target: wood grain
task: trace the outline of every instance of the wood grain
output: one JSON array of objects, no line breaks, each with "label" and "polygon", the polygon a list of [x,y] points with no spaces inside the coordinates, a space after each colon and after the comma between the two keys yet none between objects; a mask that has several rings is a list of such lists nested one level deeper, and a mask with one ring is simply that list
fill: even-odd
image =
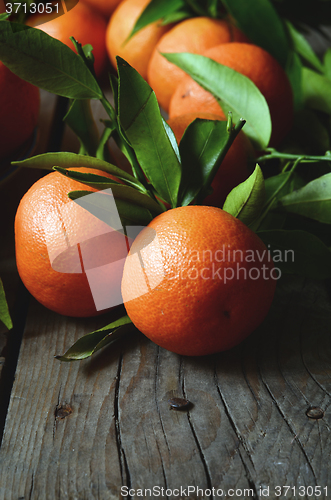
[{"label": "wood grain", "polygon": [[[32,300],[22,345],[0,455],[0,499],[121,499],[121,485],[136,491],[129,498],[139,498],[140,489],[158,487],[168,491],[167,498],[179,498],[171,492],[184,487],[182,498],[208,498],[208,489],[223,490],[223,498],[231,498],[232,488],[238,498],[261,498],[261,488],[269,488],[269,498],[298,498],[298,495],[275,496],[270,493],[278,485],[331,487],[328,459],[331,451],[330,440],[331,349],[330,340],[331,309],[329,296],[323,283],[306,282],[302,279],[285,279],[279,285],[273,306],[263,325],[245,342],[231,351],[201,358],[182,357],[159,348],[136,331],[83,362],[61,363],[53,357],[68,348],[75,339],[108,321],[108,316],[87,320],[63,318],[46,310]],[[174,396],[189,398],[192,404],[188,411],[171,410],[167,400]],[[310,406],[319,406],[325,414],[321,419],[309,419],[306,414]],[[299,498],[312,498],[308,494]]]}]

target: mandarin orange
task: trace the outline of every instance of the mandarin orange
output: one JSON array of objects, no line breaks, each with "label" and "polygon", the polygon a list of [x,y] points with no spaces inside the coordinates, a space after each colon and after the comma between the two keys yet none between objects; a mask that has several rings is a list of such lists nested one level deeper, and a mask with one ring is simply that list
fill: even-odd
[{"label": "mandarin orange", "polygon": [[[291,85],[285,71],[273,57],[263,49],[253,44],[237,43],[227,43],[213,47],[205,51],[203,55],[233,69],[249,78],[257,87],[264,96],[269,106],[272,124],[272,135],[270,141],[270,146],[276,146],[281,142],[291,129],[293,121],[293,97]],[[203,89],[187,74],[178,85],[172,97],[169,107],[169,116],[172,118],[186,113],[204,111],[216,114],[225,118],[223,111],[214,97],[207,91]]]},{"label": "mandarin orange", "polygon": [[[87,190],[94,194],[98,190],[64,176],[57,172],[52,172],[37,181],[22,198],[17,211],[15,221],[15,240],[17,268],[23,282],[32,295],[44,306],[60,314],[79,317],[93,316],[115,305],[122,303],[120,288],[124,260],[128,252],[128,240],[119,232],[114,230],[69,198],[68,193],[74,190]],[[101,175],[112,179],[112,175],[94,169],[74,167],[74,170]]]},{"label": "mandarin orange", "polygon": [[123,0],[80,0],[81,2],[86,3],[89,7],[94,9],[96,11],[102,15],[108,20],[116,8]]},{"label": "mandarin orange", "polygon": [[240,221],[218,207],[188,206],[169,210],[156,217],[135,239],[125,263],[122,284],[122,295],[128,315],[138,329],[159,346],[179,354],[192,356],[209,354],[229,349],[242,341],[263,321],[272,303],[278,274],[267,249],[259,237]]},{"label": "mandarin orange", "polygon": [[107,56],[105,42],[105,36],[107,23],[105,19],[92,8],[82,2],[79,2],[65,14],[58,16],[55,14],[34,14],[29,17],[27,21],[27,25],[38,28],[54,38],[58,39],[69,47],[74,50],[74,46],[70,39],[73,36],[81,45],[91,44],[93,48],[93,55],[95,60],[94,67],[97,76],[101,75],[107,61]]},{"label": "mandarin orange", "polygon": [[40,103],[40,93],[38,88],[20,78],[13,73],[0,61],[0,159],[2,160],[9,156],[13,156],[29,141],[38,122]]},{"label": "mandarin orange", "polygon": [[147,67],[152,53],[159,40],[170,28],[170,26],[162,26],[160,22],[152,23],[136,33],[129,41],[128,38],[138,18],[150,1],[151,0],[124,0],[117,8],[114,12],[109,21],[106,34],[106,44],[110,60],[116,69],[116,56],[119,55],[138,71],[142,77],[146,80],[147,76]]},{"label": "mandarin orange", "polygon": [[162,108],[166,111],[168,111],[170,99],[178,84],[185,75],[183,71],[173,64],[167,61],[162,55],[162,53],[188,52],[190,53],[201,54],[211,47],[224,43],[235,41],[247,41],[245,35],[241,32],[232,24],[225,20],[218,20],[206,17],[194,17],[181,22],[164,35],[155,47],[148,66],[148,71],[147,78],[148,82],[153,89]]}]

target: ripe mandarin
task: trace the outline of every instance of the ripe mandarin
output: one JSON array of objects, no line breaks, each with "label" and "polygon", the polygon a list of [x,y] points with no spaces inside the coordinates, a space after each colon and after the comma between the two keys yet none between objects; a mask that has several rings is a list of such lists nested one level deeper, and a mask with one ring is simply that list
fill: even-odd
[{"label": "ripe mandarin", "polygon": [[26,142],[30,140],[34,130],[38,122],[40,103],[40,96],[39,89],[31,84],[23,80],[10,71],[1,61],[0,64],[0,160],[10,156],[15,155]]},{"label": "ripe mandarin", "polygon": [[245,35],[229,22],[225,20],[218,20],[206,17],[194,17],[181,22],[175,26],[163,36],[155,47],[148,66],[148,82],[153,89],[162,108],[166,111],[168,111],[170,99],[178,84],[185,75],[184,71],[166,60],[161,53],[189,52],[190,53],[201,54],[211,47],[224,43],[235,41],[247,41]]},{"label": "ripe mandarin", "polygon": [[248,336],[264,319],[272,303],[278,274],[267,249],[259,237],[240,221],[219,208],[200,206],[187,206],[169,210],[156,217],[135,239],[125,263],[122,284],[122,295],[128,315],[138,329],[159,346],[179,354],[192,356],[210,354],[231,348]]},{"label": "ripe mandarin", "polygon": [[117,8],[111,17],[107,27],[106,38],[106,44],[109,57],[115,69],[116,67],[116,56],[119,55],[138,71],[141,76],[146,80],[147,76],[147,67],[152,53],[159,40],[170,28],[169,26],[162,26],[160,22],[156,22],[149,25],[138,32],[128,41],[127,40],[134,26],[140,15],[151,0],[124,0]]},{"label": "ripe mandarin", "polygon": [[[52,172],[37,181],[27,192],[22,199],[18,208],[15,221],[15,240],[17,268],[23,282],[32,295],[43,305],[60,314],[79,317],[93,316],[112,306],[122,303],[120,288],[124,260],[128,252],[128,240],[119,232],[114,230],[83,208],[68,198],[68,192],[75,190],[87,190],[94,194],[97,190],[64,176],[57,172]],[[74,167],[74,170],[102,175],[108,178],[114,178],[110,175],[98,170]]]},{"label": "ripe mandarin", "polygon": [[87,4],[90,8],[92,8],[96,11],[102,15],[108,20],[116,8],[123,0],[78,0],[80,1]]},{"label": "ripe mandarin", "polygon": [[93,55],[95,60],[94,67],[97,76],[101,75],[107,60],[106,45],[105,47],[106,20],[92,8],[81,2],[79,2],[65,14],[58,16],[55,14],[35,14],[30,16],[27,21],[27,25],[40,29],[49,35],[59,40],[75,51],[74,46],[70,39],[72,36],[82,45],[91,44],[93,48]]},{"label": "ripe mandarin", "polygon": [[[215,46],[205,51],[203,55],[233,69],[249,78],[258,88],[265,98],[269,106],[272,123],[272,134],[270,142],[271,146],[278,145],[291,129],[293,121],[293,97],[290,82],[284,70],[270,54],[261,48],[252,44],[238,43],[228,43]],[[178,85],[172,97],[169,107],[169,114],[171,118],[185,113],[204,111],[216,114],[225,118],[223,111],[214,97],[200,86],[187,74]]]}]

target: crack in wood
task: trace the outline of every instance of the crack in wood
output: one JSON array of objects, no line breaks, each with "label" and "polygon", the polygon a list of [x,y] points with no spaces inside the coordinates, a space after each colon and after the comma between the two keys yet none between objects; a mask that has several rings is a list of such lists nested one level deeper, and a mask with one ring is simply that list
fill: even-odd
[{"label": "crack in wood", "polygon": [[[165,441],[169,455],[170,457],[171,453],[171,452],[169,444],[164,427],[164,426],[161,414],[158,400],[157,395],[158,385],[159,365],[159,347],[157,347],[156,358],[156,362],[155,383],[155,399],[157,411],[159,418],[162,431]],[[162,463],[162,469],[164,466],[163,461]],[[162,462],[162,458],[161,456],[161,460]]]},{"label": "crack in wood", "polygon": [[[202,463],[206,478],[207,485],[207,489],[212,489],[212,482],[206,458],[205,457],[200,443],[197,435],[195,431],[193,423],[192,423],[190,411],[187,411],[187,417],[190,428],[199,453],[200,458]],[[181,382],[183,395],[186,400],[187,396],[185,389],[185,381],[184,372],[182,366],[182,358],[180,364]],[[209,496],[212,498],[212,495]]]},{"label": "crack in wood", "polygon": [[283,420],[289,429],[292,435],[293,435],[293,439],[298,445],[300,450],[303,454],[305,458],[309,468],[311,471],[317,485],[317,477],[314,469],[309,458],[305,449],[304,450],[304,445],[295,431],[290,424],[280,406],[274,397],[272,391],[269,387],[266,381],[264,381],[262,377],[262,381],[272,400],[272,401],[280,414],[281,415]]},{"label": "crack in wood", "polygon": [[32,498],[33,491],[34,487],[34,472],[31,476],[31,484],[30,488],[29,495],[28,499],[31,500]]},{"label": "crack in wood", "polygon": [[[115,430],[115,435],[119,460],[120,472],[122,480],[122,485],[125,485],[131,488],[131,483],[130,474],[126,457],[125,452],[122,445],[120,424],[119,415],[119,395],[121,374],[123,361],[123,355],[121,354],[119,358],[118,365],[114,395],[114,408]],[[128,498],[132,498],[129,495]]]},{"label": "crack in wood", "polygon": [[220,389],[217,377],[216,368],[215,366],[214,373],[214,377],[215,383],[219,396],[224,408],[225,413],[239,443],[238,449],[239,456],[244,468],[248,484],[252,487],[256,496],[254,498],[258,499],[257,490],[255,483],[245,459],[242,454],[240,450],[240,445],[245,452],[254,471],[255,471],[255,465],[252,459],[250,451],[237,426],[231,414],[231,412]]},{"label": "crack in wood", "polygon": [[[306,361],[305,361],[303,353],[302,346],[303,343],[302,338],[304,334],[302,329],[300,329],[300,352],[302,363],[308,374],[320,389],[329,397],[331,397],[331,393],[328,391],[326,389],[316,378],[307,365]],[[303,323],[304,322],[300,323],[303,324]]]}]

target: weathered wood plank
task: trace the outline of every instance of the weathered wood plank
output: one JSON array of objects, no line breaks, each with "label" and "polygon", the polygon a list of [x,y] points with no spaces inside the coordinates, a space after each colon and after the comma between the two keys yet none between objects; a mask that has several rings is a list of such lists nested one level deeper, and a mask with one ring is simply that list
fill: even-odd
[{"label": "weathered wood plank", "polygon": [[63,318],[46,310],[33,302],[21,349],[20,359],[9,409],[1,451],[0,468],[0,499],[17,498],[119,498],[111,494],[122,480],[120,464],[118,459],[114,399],[116,392],[118,364],[118,346],[110,353],[106,350],[92,360],[80,363],[61,363],[54,359],[54,355],[60,353],[79,336],[102,324],[101,319],[80,321]]},{"label": "weathered wood plank", "polygon": [[[236,492],[235,498],[261,498],[261,488],[270,488],[269,498],[298,498],[290,493],[276,497],[271,491],[278,485],[331,487],[328,459],[330,455],[330,405],[331,383],[330,350],[330,302],[323,285],[294,280],[281,285],[269,316],[261,327],[240,346],[226,353],[200,358],[184,358],[158,348],[137,331],[88,360],[75,363],[59,363],[53,355],[63,352],[76,338],[107,321],[104,317],[84,321],[64,318],[47,311],[33,301],[23,340],[0,456],[0,500],[8,500],[21,498],[42,499],[105,499],[120,498],[122,484],[134,490],[130,498],[139,498],[139,489],[158,487],[168,489],[167,498],[176,498],[176,489],[184,488],[182,498],[207,498],[208,488],[222,489],[224,498],[231,498],[232,490]],[[187,411],[170,410],[167,400],[174,395],[188,397],[193,406]],[[321,407],[325,413],[321,420],[308,419],[306,412],[310,405]]]},{"label": "weathered wood plank", "polygon": [[[282,287],[271,311],[264,325],[245,343],[217,362],[217,376],[221,394],[236,432],[246,451],[252,466],[252,477],[257,490],[269,486],[271,490],[278,485],[302,486],[304,491],[307,486],[331,486],[330,472],[325,461],[330,454],[330,432],[331,418],[329,410],[331,389],[330,336],[331,312],[329,299],[322,285],[308,284],[297,280],[296,287]],[[325,410],[325,417],[320,420],[309,419],[306,414],[309,406],[318,406]],[[324,349],[322,371],[320,365],[321,349]],[[288,494],[286,498],[297,498],[298,494]],[[322,376],[324,381],[317,381]],[[304,494],[302,498],[310,498]]]},{"label": "weathered wood plank", "polygon": [[[62,352],[79,336],[104,322],[105,318],[81,321],[58,317],[33,302],[23,341],[0,457],[0,498],[104,499],[120,497],[121,484],[136,490],[131,498],[139,498],[139,489],[157,486],[173,490],[181,487],[193,498],[199,498],[188,486],[205,490],[222,488],[225,498],[231,498],[231,489],[237,490],[237,498],[259,498],[261,489],[287,485],[296,486],[331,486],[327,462],[330,451],[330,415],[328,411],[331,390],[330,349],[330,302],[322,284],[304,284],[297,279],[296,288],[286,283],[281,286],[272,309],[264,325],[239,347],[227,353],[201,358],[183,358],[159,348],[136,332],[89,360],[77,363],[60,363],[52,356]],[[173,395],[189,397],[193,405],[187,413],[170,410],[167,401]],[[312,405],[321,407],[325,412],[324,419],[314,420],[307,418],[306,411]],[[277,498],[298,498],[289,494]],[[169,490],[168,498],[175,498]]]}]

